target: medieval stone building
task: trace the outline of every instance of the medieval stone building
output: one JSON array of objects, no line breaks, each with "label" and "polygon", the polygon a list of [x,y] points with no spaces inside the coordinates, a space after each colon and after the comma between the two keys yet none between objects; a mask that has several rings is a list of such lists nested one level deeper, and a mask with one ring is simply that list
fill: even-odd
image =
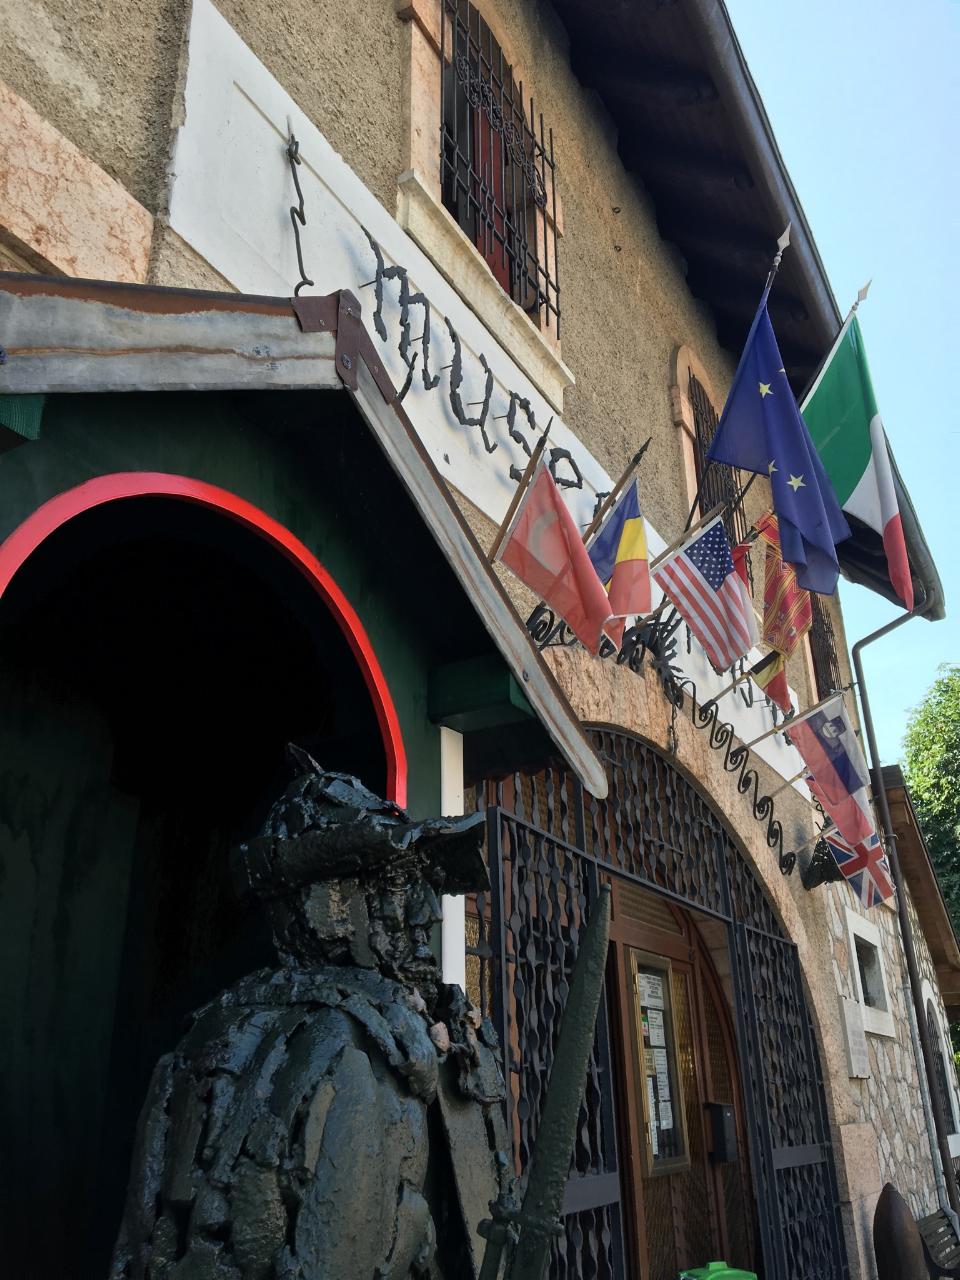
[{"label": "medieval stone building", "polygon": [[[490,893],[446,902],[440,947],[447,980],[460,981],[499,1028],[508,1065],[508,1119],[519,1171],[528,1165],[577,938],[601,880],[614,884],[614,923],[606,992],[552,1275],[665,1279],[717,1257],[773,1280],[866,1280],[877,1273],[869,1231],[881,1184],[894,1182],[918,1216],[949,1202],[895,904],[864,910],[846,882],[826,881],[812,852],[818,817],[769,701],[748,683],[706,706],[726,685],[681,623],[640,633],[629,650],[591,658],[487,551],[539,435],[550,421],[549,465],[581,527],[648,437],[638,472],[652,554],[678,538],[691,508],[737,499],[741,479],[703,464],[781,229],[794,228],[770,304],[792,390],[806,387],[841,322],[829,282],[721,1],[587,5],[583,0],[292,0],[281,8],[235,0],[20,0],[0,28],[0,307],[0,890],[2,1085],[9,1187],[2,1200],[5,1275],[103,1276],[120,1216],[134,1124],[154,1061],[176,1040],[185,1014],[259,961],[266,940],[230,892],[226,852],[255,829],[280,785],[288,740],[421,815],[486,810]],[[940,1104],[960,1154],[960,1108],[944,1007],[960,1001],[960,956],[900,779],[890,778]],[[853,682],[839,600],[822,597],[788,674],[800,710]],[[938,579],[911,508],[901,503],[924,622],[943,616]],[[883,591],[877,546],[859,534],[840,553],[847,576]],[[771,504],[762,479],[729,522],[735,539]]]}]

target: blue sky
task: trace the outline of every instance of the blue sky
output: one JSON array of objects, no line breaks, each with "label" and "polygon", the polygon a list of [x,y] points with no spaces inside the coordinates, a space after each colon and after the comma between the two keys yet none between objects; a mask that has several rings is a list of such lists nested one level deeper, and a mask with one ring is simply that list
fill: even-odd
[{"label": "blue sky", "polygon": [[[947,620],[933,624],[916,619],[864,651],[864,663],[883,762],[899,760],[906,715],[921,699],[942,662],[960,662],[957,619],[960,614],[960,484],[960,151],[960,0],[807,0],[800,6],[757,0],[726,0],[729,11],[843,314],[867,279],[874,279],[870,295],[859,311],[878,402],[897,461],[940,573],[947,602]],[[848,645],[898,615],[895,607],[863,588],[840,582]]]}]

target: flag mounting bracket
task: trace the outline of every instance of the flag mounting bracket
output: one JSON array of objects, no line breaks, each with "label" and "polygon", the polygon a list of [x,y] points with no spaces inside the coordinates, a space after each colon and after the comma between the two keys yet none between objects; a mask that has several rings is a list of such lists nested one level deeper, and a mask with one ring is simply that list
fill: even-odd
[{"label": "flag mounting bracket", "polygon": [[[708,745],[715,751],[723,751],[722,765],[725,772],[734,774],[738,792],[749,797],[754,819],[767,825],[764,835],[768,847],[776,852],[780,871],[784,875],[792,874],[797,862],[797,851],[786,851],[783,824],[775,816],[775,798],[762,792],[759,770],[748,767],[751,751],[737,740],[733,725],[721,719],[716,699],[700,702],[696,682],[684,675],[674,661],[677,650],[676,634],[681,624],[679,616],[669,615],[665,620],[650,620],[627,630],[619,650],[609,641],[602,645],[598,656],[602,659],[613,659],[618,666],[627,666],[635,673],[640,673],[645,658],[649,657],[653,669],[676,714],[687,705],[693,726],[708,733]],[[526,625],[539,650],[554,646],[569,647],[577,643],[576,638],[546,605],[541,603],[529,616]],[[774,717],[778,714],[768,698]]]}]

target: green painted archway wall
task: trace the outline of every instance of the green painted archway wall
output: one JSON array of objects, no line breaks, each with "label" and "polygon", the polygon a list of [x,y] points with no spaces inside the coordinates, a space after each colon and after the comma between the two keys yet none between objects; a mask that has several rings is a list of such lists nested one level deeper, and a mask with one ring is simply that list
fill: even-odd
[{"label": "green painted archway wall", "polygon": [[[183,477],[215,487],[262,512],[314,556],[358,618],[389,691],[406,757],[406,803],[414,814],[436,813],[439,802],[440,733],[427,716],[427,690],[430,667],[449,658],[449,649],[431,622],[431,609],[440,609],[439,590],[449,613],[450,590],[458,590],[356,412],[343,394],[156,394],[54,395],[47,397],[39,439],[0,456],[0,543],[8,539],[46,503],[74,488],[110,474],[144,472]],[[484,637],[478,637],[479,653],[488,646]]]}]

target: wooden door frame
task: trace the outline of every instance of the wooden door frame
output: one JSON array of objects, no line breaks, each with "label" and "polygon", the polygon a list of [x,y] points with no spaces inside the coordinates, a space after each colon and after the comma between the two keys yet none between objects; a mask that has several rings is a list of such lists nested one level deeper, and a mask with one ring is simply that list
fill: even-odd
[{"label": "wooden door frame", "polygon": [[[648,952],[670,960],[675,972],[689,974],[691,1032],[694,1045],[693,1059],[698,1095],[704,1099],[715,1098],[712,1071],[706,1045],[706,988],[719,1011],[724,1049],[731,1070],[740,1159],[748,1159],[741,1073],[731,1013],[707,943],[697,928],[693,911],[661,898],[684,932],[677,934],[626,919],[618,910],[615,892],[608,962],[608,978],[611,994],[611,1032],[620,1068],[615,1082],[623,1204],[632,1208],[631,1220],[624,1223],[625,1240],[631,1260],[645,1276],[648,1265],[648,1237],[642,1185],[644,1177],[639,1146],[643,1130],[634,1038],[635,1024],[628,949]],[[707,1178],[711,1193],[710,1214],[712,1230],[723,1257],[728,1255],[729,1236],[725,1197],[719,1168],[707,1159]],[[703,1151],[709,1154],[712,1140],[704,1107],[700,1116]]]}]

